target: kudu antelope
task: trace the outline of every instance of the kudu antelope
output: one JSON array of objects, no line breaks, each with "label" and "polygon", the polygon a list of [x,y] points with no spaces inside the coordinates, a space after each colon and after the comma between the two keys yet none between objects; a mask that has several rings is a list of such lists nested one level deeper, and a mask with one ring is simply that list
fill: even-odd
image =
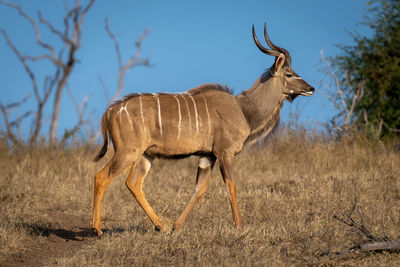
[{"label": "kudu antelope", "polygon": [[265,54],[275,57],[275,61],[271,68],[262,74],[249,89],[236,96],[231,95],[226,87],[216,84],[205,84],[180,94],[131,94],[111,105],[103,115],[101,124],[104,141],[103,147],[94,160],[98,161],[106,154],[110,137],[114,147],[114,156],[95,176],[94,188],[93,227],[99,237],[103,235],[100,226],[102,198],[107,187],[113,179],[125,169],[132,166],[125,184],[158,230],[166,231],[166,227],[147,201],[142,190],[143,181],[150,168],[154,158],[178,158],[194,155],[199,156],[196,182],[194,194],[186,207],[175,222],[172,230],[179,230],[196,203],[205,194],[214,164],[219,159],[221,173],[229,195],[234,222],[238,228],[242,228],[236,197],[236,179],[233,168],[233,157],[240,152],[246,143],[268,134],[278,123],[281,108],[285,99],[292,100],[300,95],[311,96],[315,90],[291,69],[291,58],[288,51],[273,44],[267,35],[266,24],[264,30],[265,39],[271,50],[261,45],[255,34],[253,25],[252,31],[255,44]]}]

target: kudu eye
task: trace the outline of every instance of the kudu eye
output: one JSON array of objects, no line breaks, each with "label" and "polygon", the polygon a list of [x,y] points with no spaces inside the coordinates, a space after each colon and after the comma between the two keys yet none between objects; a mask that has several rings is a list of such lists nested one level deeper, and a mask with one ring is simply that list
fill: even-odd
[{"label": "kudu eye", "polygon": [[292,78],[292,74],[288,73],[286,75],[287,78]]}]

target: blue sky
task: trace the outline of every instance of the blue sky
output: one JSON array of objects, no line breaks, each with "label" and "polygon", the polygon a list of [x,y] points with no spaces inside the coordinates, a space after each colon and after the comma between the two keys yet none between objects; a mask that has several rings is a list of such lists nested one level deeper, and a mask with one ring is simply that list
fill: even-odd
[{"label": "blue sky", "polygon": [[[117,86],[117,61],[113,44],[104,29],[104,19],[108,17],[110,26],[120,43],[122,55],[125,60],[136,51],[132,43],[138,39],[144,29],[152,28],[143,45],[142,55],[150,58],[153,67],[136,67],[126,75],[123,95],[133,92],[176,92],[185,91],[203,83],[221,83],[234,89],[235,94],[249,88],[264,70],[273,64],[274,58],[261,53],[254,44],[251,34],[251,25],[255,24],[257,34],[261,40],[264,22],[267,22],[269,35],[274,43],[290,51],[292,58],[292,68],[318,90],[313,97],[299,97],[291,104],[285,102],[281,119],[286,123],[289,119],[289,113],[297,113],[300,121],[309,125],[318,125],[325,122],[334,114],[334,110],[322,93],[320,84],[326,76],[320,70],[320,52],[323,48],[327,57],[341,52],[334,44],[352,44],[352,38],[346,30],[364,35],[370,35],[369,28],[359,24],[367,9],[366,0],[343,0],[329,1],[311,0],[297,1],[293,0],[281,1],[215,1],[206,0],[200,1],[131,1],[125,0],[115,1],[97,0],[87,15],[83,27],[82,46],[76,56],[80,60],[67,82],[77,100],[82,101],[85,97],[89,97],[88,112],[92,113],[92,126],[96,128],[100,121],[100,117],[106,107],[106,99],[99,81],[100,75],[112,96]],[[6,104],[19,100],[32,91],[30,81],[21,64],[0,35],[0,83],[1,103]],[[32,27],[12,9],[0,5],[0,27],[5,29],[17,47],[25,54],[37,55],[43,52],[35,43]],[[37,19],[37,10],[41,10],[43,16],[61,30],[65,10],[61,0],[41,0],[23,1],[8,1],[21,5],[25,11],[33,17]],[[75,125],[77,117],[72,101],[68,94],[64,91],[58,135]],[[48,65],[39,63],[32,67],[36,72],[39,82],[49,70]],[[51,102],[47,104],[44,125],[42,132],[47,135],[50,118]],[[21,114],[25,111],[33,108],[34,101],[33,96],[25,106],[13,111],[13,115]],[[40,31],[44,40],[57,44],[58,40],[42,27]],[[23,129],[25,134],[29,133],[30,122],[28,120]]]}]

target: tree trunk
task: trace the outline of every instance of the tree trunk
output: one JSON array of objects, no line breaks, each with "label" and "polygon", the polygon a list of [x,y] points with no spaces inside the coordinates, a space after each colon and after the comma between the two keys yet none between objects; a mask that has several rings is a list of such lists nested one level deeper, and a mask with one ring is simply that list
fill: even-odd
[{"label": "tree trunk", "polygon": [[67,66],[64,70],[63,75],[60,81],[59,81],[55,95],[53,107],[52,119],[51,122],[49,135],[50,139],[50,144],[54,144],[56,143],[57,135],[57,131],[59,118],[59,114],[61,101],[62,92],[66,83],[68,77],[72,70],[74,60],[72,63],[67,65]]}]

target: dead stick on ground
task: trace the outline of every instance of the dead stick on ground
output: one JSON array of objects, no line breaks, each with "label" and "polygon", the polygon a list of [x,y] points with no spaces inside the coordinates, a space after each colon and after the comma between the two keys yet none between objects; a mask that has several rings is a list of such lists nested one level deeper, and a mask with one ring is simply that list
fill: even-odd
[{"label": "dead stick on ground", "polygon": [[396,252],[400,251],[400,240],[395,240],[393,241],[389,241],[373,242],[364,244],[354,247],[350,249],[346,252],[332,253],[327,253],[330,254],[335,254],[335,256],[331,259],[336,260],[345,260],[347,259],[356,257],[363,253],[378,252],[384,252],[382,251],[391,252]]},{"label": "dead stick on ground", "polygon": [[[345,252],[333,253],[328,253],[324,255],[335,254],[334,260],[342,260],[350,258],[355,257],[363,253],[374,252],[381,252],[385,251],[390,252],[395,252],[400,251],[400,240],[392,240],[390,241],[380,237],[374,235],[364,226],[364,222],[362,214],[359,205],[356,203],[351,210],[349,215],[344,214],[343,212],[341,216],[335,215],[334,214],[333,218],[343,223],[360,232],[366,236],[370,241],[364,244],[354,246]],[[356,207],[361,220],[361,224],[352,219],[351,216]]]}]

